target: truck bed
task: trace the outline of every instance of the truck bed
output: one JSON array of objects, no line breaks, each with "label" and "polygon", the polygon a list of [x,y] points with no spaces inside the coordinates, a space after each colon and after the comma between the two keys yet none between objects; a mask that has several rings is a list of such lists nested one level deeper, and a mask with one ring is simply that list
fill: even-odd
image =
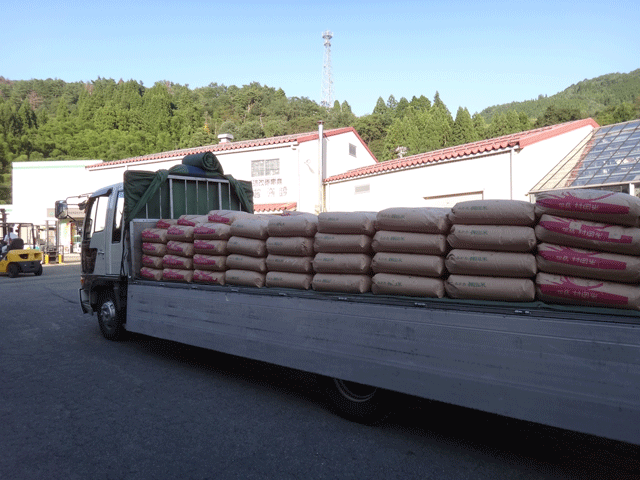
[{"label": "truck bed", "polygon": [[390,296],[330,294],[299,290],[163,283],[132,279],[128,287],[127,330],[209,349],[480,410],[633,443],[640,444],[640,318],[629,312],[615,313],[593,309],[554,309],[544,305],[432,300]]}]

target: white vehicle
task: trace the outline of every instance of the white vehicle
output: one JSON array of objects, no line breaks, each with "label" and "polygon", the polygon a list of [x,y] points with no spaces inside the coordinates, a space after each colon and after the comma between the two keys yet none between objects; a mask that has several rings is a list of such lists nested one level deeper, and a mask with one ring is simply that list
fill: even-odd
[{"label": "white vehicle", "polygon": [[[82,241],[82,286],[79,297],[84,313],[96,313],[103,336],[114,341],[126,330],[306,371],[326,377],[330,396],[337,410],[348,418],[368,422],[382,415],[398,392],[640,445],[640,317],[628,311],[605,313],[585,308],[514,307],[495,303],[363,294],[336,294],[305,290],[220,286],[139,279],[141,232],[161,218],[176,218],[183,213],[206,214],[209,210],[223,208],[240,209],[240,203],[227,180],[168,176],[160,192],[141,206],[129,204],[132,183],[126,181],[94,192],[87,202]],[[122,220],[134,210],[138,211],[128,223]]]}]

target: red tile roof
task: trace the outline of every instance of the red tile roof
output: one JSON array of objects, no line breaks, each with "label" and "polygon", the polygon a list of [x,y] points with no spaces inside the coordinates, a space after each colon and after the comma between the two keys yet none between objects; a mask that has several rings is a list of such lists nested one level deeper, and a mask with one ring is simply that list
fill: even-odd
[{"label": "red tile roof", "polygon": [[254,213],[271,213],[282,212],[287,210],[292,211],[297,209],[297,202],[289,202],[287,203],[282,203],[262,204],[254,205]]},{"label": "red tile roof", "polygon": [[[113,161],[100,163],[86,167],[87,169],[147,161],[151,160],[178,159],[187,155],[201,153],[208,151],[215,153],[226,152],[248,148],[299,143],[317,140],[319,133],[316,131],[257,139],[221,143],[210,145],[169,151],[134,157]],[[368,147],[353,127],[338,128],[340,129],[324,130],[324,137],[329,137],[350,132],[352,131],[375,160],[375,157]]]},{"label": "red tile roof", "polygon": [[422,165],[489,152],[507,149],[514,147],[520,148],[587,126],[600,127],[592,118],[579,120],[517,133],[443,149],[382,162],[375,165],[363,167],[324,179],[326,183],[397,170]]}]

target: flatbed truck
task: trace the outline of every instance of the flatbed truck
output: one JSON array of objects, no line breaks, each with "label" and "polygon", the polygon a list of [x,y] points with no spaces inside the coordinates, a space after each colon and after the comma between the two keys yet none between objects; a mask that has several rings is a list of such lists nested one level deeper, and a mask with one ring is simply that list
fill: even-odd
[{"label": "flatbed truck", "polygon": [[552,306],[538,302],[522,303],[472,301],[365,294],[344,294],[280,288],[266,288],[155,281],[140,279],[141,253],[141,232],[161,218],[177,218],[182,214],[204,214],[213,209],[239,209],[243,208],[226,178],[206,179],[168,175],[158,193],[134,208],[128,193],[127,173],[124,182],[94,192],[88,199],[82,239],[80,304],[84,313],[96,313],[104,337],[114,340],[129,331],[305,371],[325,379],[331,401],[338,413],[356,421],[371,422],[380,417],[399,396],[396,392],[640,445],[640,315],[623,310]]}]

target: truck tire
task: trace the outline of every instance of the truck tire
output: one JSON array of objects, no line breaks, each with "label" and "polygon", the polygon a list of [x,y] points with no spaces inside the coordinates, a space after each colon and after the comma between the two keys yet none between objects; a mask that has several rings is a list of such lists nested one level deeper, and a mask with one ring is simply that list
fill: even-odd
[{"label": "truck tire", "polygon": [[121,312],[116,307],[115,298],[112,292],[106,292],[101,294],[97,312],[98,321],[100,329],[104,337],[109,340],[116,341],[122,339],[124,335],[123,316]]},{"label": "truck tire", "polygon": [[42,264],[39,264],[34,273],[35,276],[39,276],[42,275],[43,271],[43,269]]},{"label": "truck tire", "polygon": [[326,390],[327,398],[335,413],[349,420],[369,425],[379,423],[387,417],[391,412],[390,392],[383,389],[357,383],[334,378],[326,378]]},{"label": "truck tire", "polygon": [[8,265],[7,269],[7,273],[10,278],[14,278],[17,277],[20,271],[18,264],[14,263],[12,263]]}]

